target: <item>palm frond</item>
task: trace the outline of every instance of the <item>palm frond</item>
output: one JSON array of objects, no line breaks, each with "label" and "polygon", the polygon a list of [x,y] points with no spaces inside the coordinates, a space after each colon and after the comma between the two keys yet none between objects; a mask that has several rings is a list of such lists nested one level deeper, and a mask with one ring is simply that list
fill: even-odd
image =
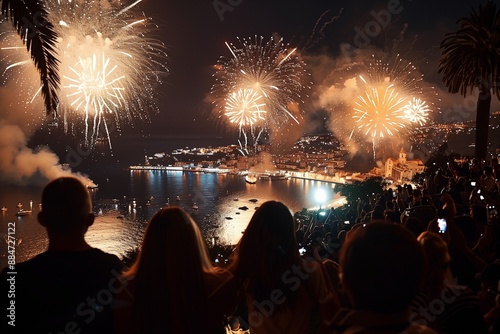
[{"label": "palm frond", "polygon": [[442,54],[439,64],[438,72],[443,74],[443,81],[451,93],[460,92],[463,96],[472,92],[474,88],[483,84],[487,90],[491,89],[500,99],[500,14],[494,1],[488,1],[485,5],[480,4],[478,10],[473,9],[468,17],[461,18],[456,22],[460,25],[460,29],[453,33],[448,33],[441,44]]},{"label": "palm frond", "polygon": [[2,0],[1,13],[10,19],[23,42],[26,46],[32,60],[39,73],[42,86],[41,90],[47,114],[51,114],[56,115],[58,103],[59,102],[57,92],[59,88],[60,79],[58,73],[58,61],[56,56],[55,45],[57,36],[52,25],[47,19],[48,14],[41,0]]}]

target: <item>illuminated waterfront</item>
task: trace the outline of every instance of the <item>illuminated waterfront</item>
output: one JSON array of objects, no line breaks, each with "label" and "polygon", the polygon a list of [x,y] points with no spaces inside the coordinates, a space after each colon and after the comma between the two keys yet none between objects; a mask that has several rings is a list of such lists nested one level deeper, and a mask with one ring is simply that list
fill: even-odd
[{"label": "illuminated waterfront", "polygon": [[[235,175],[170,171],[135,171],[117,170],[109,182],[98,180],[99,188],[92,191],[94,199],[94,210],[98,216],[95,223],[87,232],[87,239],[91,245],[121,256],[128,250],[138,245],[147,222],[156,211],[167,203],[182,206],[196,219],[209,243],[215,239],[221,243],[234,243],[238,241],[256,207],[268,200],[279,200],[287,204],[293,212],[298,211],[304,207],[311,208],[330,204],[335,200],[332,189],[334,185],[326,182],[302,179],[274,180],[258,180],[256,184],[248,184],[243,177]],[[16,238],[22,239],[16,250],[18,262],[23,261],[43,251],[46,246],[46,233],[36,220],[42,187],[5,187],[0,196],[0,205],[8,207],[7,213],[0,218],[1,224],[6,228],[8,221],[16,221]],[[16,218],[17,204],[22,203],[24,208],[29,208],[30,200],[33,200],[33,214]],[[319,189],[326,190],[327,197],[322,204],[317,201],[315,195]],[[6,266],[6,247],[1,253],[1,265]],[[255,198],[257,202],[248,201]],[[198,209],[192,208],[196,204]],[[135,199],[135,211],[133,204]]]}]

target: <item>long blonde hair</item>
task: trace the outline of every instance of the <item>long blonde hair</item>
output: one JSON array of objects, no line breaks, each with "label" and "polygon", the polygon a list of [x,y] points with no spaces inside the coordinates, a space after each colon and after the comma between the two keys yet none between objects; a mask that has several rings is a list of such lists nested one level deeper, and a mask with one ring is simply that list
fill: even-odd
[{"label": "long blonde hair", "polygon": [[204,240],[196,223],[185,211],[177,207],[170,207],[159,210],[152,218],[146,230],[141,250],[137,260],[131,268],[123,276],[134,279],[134,316],[135,328],[137,332],[148,332],[196,333],[202,331],[207,307],[207,298],[204,286],[203,273],[214,271]]},{"label": "long blonde hair", "polygon": [[424,288],[429,297],[433,298],[441,296],[442,289],[446,287],[446,284],[453,284],[453,278],[450,266],[451,259],[446,241],[442,239],[439,235],[433,232],[427,231],[422,233],[421,233],[417,239],[422,246],[427,260],[427,275],[425,275]]}]

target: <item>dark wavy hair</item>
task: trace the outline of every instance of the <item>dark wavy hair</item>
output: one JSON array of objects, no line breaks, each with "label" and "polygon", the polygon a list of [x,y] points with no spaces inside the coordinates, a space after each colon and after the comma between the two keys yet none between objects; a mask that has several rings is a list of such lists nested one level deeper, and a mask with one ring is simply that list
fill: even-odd
[{"label": "dark wavy hair", "polygon": [[254,213],[235,251],[230,269],[243,284],[247,293],[258,301],[269,299],[272,291],[277,288],[283,291],[289,302],[293,303],[295,298],[282,279],[283,274],[294,265],[299,265],[303,262],[299,254],[295,235],[294,220],[290,211],[283,203],[275,201],[269,201],[262,204]]}]

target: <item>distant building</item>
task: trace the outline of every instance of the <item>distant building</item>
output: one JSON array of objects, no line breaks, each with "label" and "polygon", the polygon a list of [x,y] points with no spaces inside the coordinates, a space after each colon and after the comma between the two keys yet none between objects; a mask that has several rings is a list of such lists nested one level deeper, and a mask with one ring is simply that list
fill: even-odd
[{"label": "distant building", "polygon": [[415,174],[423,172],[425,168],[424,163],[420,159],[414,160],[407,160],[405,149],[401,148],[398,159],[388,158],[385,164],[385,177],[390,178],[396,180],[400,182],[407,181],[411,180]]}]

